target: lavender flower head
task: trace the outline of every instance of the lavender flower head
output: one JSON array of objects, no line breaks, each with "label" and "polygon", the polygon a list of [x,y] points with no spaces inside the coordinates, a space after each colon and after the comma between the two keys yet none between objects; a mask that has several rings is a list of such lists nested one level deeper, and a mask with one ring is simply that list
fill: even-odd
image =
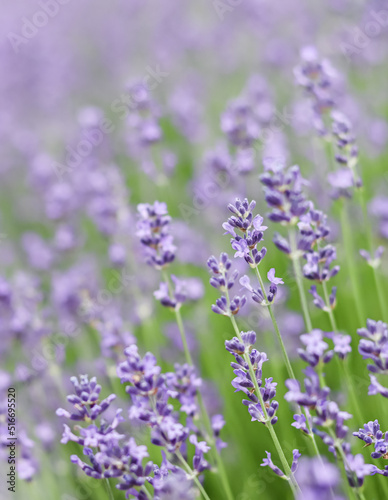
[{"label": "lavender flower head", "polygon": [[102,401],[99,400],[101,388],[97,383],[95,376],[89,382],[88,375],[81,375],[79,382],[76,376],[70,379],[74,386],[75,394],[67,396],[67,401],[74,406],[74,410],[71,412],[61,408],[57,409],[56,414],[67,418],[71,420],[82,421],[91,421],[97,419],[110,405],[117,395],[112,394]]},{"label": "lavender flower head", "polygon": [[173,238],[170,232],[170,226],[171,218],[169,217],[166,204],[161,202],[155,201],[153,205],[147,204],[138,204],[139,220],[137,224],[137,234],[143,246],[146,262],[153,267],[160,270],[169,265],[174,260],[176,248],[173,243]]},{"label": "lavender flower head", "polygon": [[235,257],[244,258],[247,263],[252,267],[257,267],[266,254],[266,250],[264,246],[259,252],[256,248],[257,244],[263,240],[263,234],[267,227],[263,225],[263,218],[258,214],[254,217],[252,212],[256,205],[255,200],[249,203],[247,199],[241,200],[237,198],[234,205],[229,203],[228,208],[233,215],[222,225],[226,232],[225,234],[232,234],[231,245],[235,252]]}]

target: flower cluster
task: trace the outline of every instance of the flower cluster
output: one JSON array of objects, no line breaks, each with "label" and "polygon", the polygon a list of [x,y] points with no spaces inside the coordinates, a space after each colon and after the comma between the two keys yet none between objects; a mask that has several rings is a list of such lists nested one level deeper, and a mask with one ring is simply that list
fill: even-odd
[{"label": "flower cluster", "polygon": [[[131,395],[132,404],[129,410],[129,418],[147,425],[151,428],[151,442],[155,445],[163,447],[170,453],[177,453],[190,436],[190,442],[195,444],[197,451],[193,460],[194,471],[198,474],[210,466],[202,455],[210,449],[205,443],[195,441],[197,431],[192,422],[193,418],[198,415],[197,396],[198,389],[201,385],[201,379],[197,377],[194,368],[187,365],[175,365],[175,372],[161,374],[161,369],[156,363],[156,359],[151,353],[147,353],[143,358],[139,355],[137,346],[135,344],[125,349],[126,360],[119,365],[117,371],[122,383],[129,383],[125,390]],[[169,400],[174,399],[179,400],[179,411],[187,415],[186,426],[180,423],[179,413],[174,411],[174,407]]]},{"label": "flower cluster", "polygon": [[[232,382],[232,386],[236,389],[236,392],[241,391],[248,397],[248,400],[243,400],[243,404],[247,406],[253,421],[258,421],[266,425],[269,419],[271,425],[274,425],[278,419],[275,415],[279,405],[277,401],[273,399],[276,395],[276,387],[277,383],[273,382],[273,378],[266,378],[264,383],[262,375],[262,367],[264,362],[268,361],[267,355],[263,352],[258,351],[252,347],[256,341],[256,335],[254,331],[240,333],[241,339],[235,337],[229,341],[225,341],[225,348],[234,356],[235,362],[230,363],[234,371],[235,377]],[[262,407],[257,395],[255,393],[256,387],[260,388],[262,399],[265,405],[265,411]],[[245,357],[248,356],[256,378],[252,380],[252,377],[249,365]]]},{"label": "flower cluster", "polygon": [[228,208],[233,215],[222,225],[226,232],[232,236],[231,245],[235,252],[235,257],[244,258],[247,263],[252,267],[257,267],[266,254],[266,249],[264,246],[260,251],[255,247],[262,241],[264,232],[268,227],[263,225],[263,218],[258,214],[253,217],[253,211],[256,205],[255,200],[249,203],[247,199],[242,200],[236,198],[235,205],[229,203]]},{"label": "flower cluster", "polygon": [[[367,366],[368,370],[374,374],[388,374],[388,329],[387,324],[381,321],[376,321],[369,319],[367,321],[366,328],[358,329],[358,333],[362,338],[359,343],[359,347],[358,349],[363,358],[372,360],[373,364],[368,364]],[[379,383],[375,375],[370,375],[371,383],[369,387],[369,395],[381,394],[385,397],[388,397],[388,388],[386,388]]]},{"label": "flower cluster", "polygon": [[280,163],[272,159],[267,158],[263,161],[265,172],[260,175],[260,180],[264,187],[265,199],[271,211],[267,216],[272,222],[293,225],[298,222],[300,217],[308,210],[310,203],[306,199],[303,192],[303,187],[306,182],[303,178],[297,165],[285,169],[284,163]]},{"label": "flower cluster", "polygon": [[166,204],[156,201],[153,205],[147,204],[138,204],[139,220],[137,224],[137,235],[141,242],[144,249],[144,253],[147,263],[157,269],[162,269],[168,265],[174,260],[176,248],[173,243],[173,238],[170,232],[170,225],[171,219],[168,214]]},{"label": "flower cluster", "polygon": [[325,114],[332,109],[335,103],[333,97],[333,84],[336,77],[336,73],[330,62],[326,59],[321,59],[316,48],[312,46],[305,46],[300,53],[300,64],[294,68],[294,75],[297,84],[304,88],[306,93],[312,102],[312,107],[314,111],[314,126],[323,134],[325,131],[322,118]]},{"label": "flower cluster", "polygon": [[216,300],[216,304],[212,306],[212,311],[225,316],[236,315],[246,303],[246,296],[234,296],[229,302],[229,292],[233,287],[239,274],[236,270],[231,273],[232,262],[231,261],[226,253],[221,253],[219,260],[214,256],[212,256],[208,259],[207,264],[209,270],[213,275],[210,280],[210,284],[217,289],[226,294]]},{"label": "flower cluster", "polygon": [[88,375],[81,375],[79,382],[77,377],[72,377],[71,380],[75,390],[75,394],[67,396],[68,402],[72,404],[74,409],[71,413],[65,409],[59,408],[56,412],[58,416],[64,417],[76,421],[85,421],[87,422],[95,420],[105,411],[116,398],[116,394],[112,394],[100,402],[99,397],[100,397],[101,387],[97,382],[96,378],[94,377],[89,381]]},{"label": "flower cluster", "polygon": [[[153,463],[149,462],[144,466],[142,465],[143,459],[149,455],[145,445],[138,446],[132,437],[125,441],[125,435],[120,434],[115,430],[123,419],[120,415],[121,410],[118,410],[112,422],[108,422],[102,419],[99,426],[92,424],[85,428],[78,425],[72,431],[68,425],[64,424],[64,431],[61,443],[72,441],[82,446],[84,455],[89,461],[85,462],[76,455],[71,455],[71,461],[79,466],[85,474],[95,479],[112,478],[120,478],[120,482],[117,486],[118,489],[125,490],[137,495],[138,490],[148,481],[153,468]],[[88,422],[99,417],[107,410],[116,395],[112,395],[98,405],[98,399],[101,388],[93,377],[89,382],[88,377],[85,375],[80,377],[80,383],[76,377],[71,378],[77,394],[68,396],[68,401],[73,404],[77,412],[70,413],[62,409],[57,409],[57,415],[72,420]]]},{"label": "flower cluster", "polygon": [[377,419],[376,420],[367,422],[362,429],[360,428],[358,432],[353,432],[353,435],[357,437],[361,440],[365,442],[365,446],[374,445],[374,452],[371,453],[371,457],[375,459],[381,458],[388,459],[388,432],[383,433],[380,429],[380,425]]}]

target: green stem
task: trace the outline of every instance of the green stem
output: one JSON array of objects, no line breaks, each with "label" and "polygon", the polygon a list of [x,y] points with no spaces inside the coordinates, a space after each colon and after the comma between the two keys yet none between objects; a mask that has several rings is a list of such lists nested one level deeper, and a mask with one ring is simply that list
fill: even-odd
[{"label": "green stem", "polygon": [[[365,192],[363,187],[358,189],[359,201],[362,209],[364,226],[367,236],[370,254],[372,258],[376,248],[375,244],[372,230],[368,215],[365,197]],[[380,315],[383,320],[386,321],[388,320],[386,313],[386,302],[384,289],[381,283],[379,274],[377,272],[376,268],[372,265],[374,279],[377,293],[380,311]]]},{"label": "green stem", "polygon": [[[358,399],[354,389],[352,379],[347,366],[344,360],[341,364],[345,377],[347,386],[348,386],[354,409],[356,410],[356,414],[360,426],[364,422],[361,410],[359,406]],[[336,334],[338,334],[338,330],[334,314],[329,301],[329,296],[326,282],[323,280],[322,284],[327,312],[328,312],[332,330]]]},{"label": "green stem", "polygon": [[176,319],[180,333],[184,351],[186,360],[189,365],[193,366],[193,363],[189,348],[188,347],[187,338],[186,336],[182,318],[181,314],[179,309],[175,309],[175,313]]},{"label": "green stem", "polygon": [[377,271],[376,267],[372,266],[373,274],[376,287],[379,305],[381,318],[386,322],[388,321],[388,316],[386,312],[387,311],[385,293],[380,279],[380,275]]},{"label": "green stem", "polygon": [[205,500],[210,500],[210,499],[198,478],[182,455],[180,451],[179,450],[175,452],[178,458],[182,464],[186,471],[193,479]]},{"label": "green stem", "polygon": [[[217,465],[225,492],[227,500],[233,500],[233,495],[223,461],[219,452],[216,447],[215,441],[213,436],[210,419],[208,414],[200,391],[198,389],[197,396],[203,421],[208,435],[207,439],[211,445],[211,453]],[[188,347],[187,338],[181,314],[179,309],[175,308],[175,315],[181,338],[184,350],[186,361],[190,366],[194,366],[192,358]],[[170,281],[169,277],[165,271],[162,272],[164,280],[168,283],[170,294],[172,293]]]},{"label": "green stem", "polygon": [[[289,377],[293,379],[296,379],[292,366],[285,347],[278,325],[275,317],[273,312],[272,305],[267,302],[268,309],[273,325],[274,329],[282,350],[283,356],[287,369]],[[306,417],[306,423],[310,434],[309,434],[313,444],[314,450],[318,457],[322,458],[316,443],[315,436],[312,431],[310,423],[309,416],[305,408],[302,409],[302,410]],[[260,273],[257,267],[255,269],[263,294],[264,294],[264,284]],[[308,317],[310,319],[309,314]]]},{"label": "green stem", "polygon": [[312,329],[312,323],[309,311],[305,290],[304,291],[302,272],[301,273],[300,262],[297,253],[297,248],[295,231],[289,228],[289,234],[291,249],[291,258],[298,288],[304,319],[305,325],[309,333]]},{"label": "green stem", "polygon": [[[273,442],[277,451],[285,473],[289,479],[288,483],[293,493],[295,498],[300,489],[296,480],[290,468],[276,433],[268,415],[264,401],[257,380],[256,375],[248,353],[244,353],[244,359],[248,366],[251,379],[254,385],[255,393],[259,400],[261,408],[262,408],[264,417],[264,423],[270,434]],[[241,343],[243,341],[238,326],[234,317],[230,315],[230,319],[237,337]],[[228,292],[227,294],[227,299],[230,303]]]},{"label": "green stem", "polygon": [[114,500],[114,498],[110,483],[108,478],[106,478],[105,481],[106,486],[108,494],[108,496],[109,500]]},{"label": "green stem", "polygon": [[153,498],[153,496],[151,494],[144,485],[141,488],[142,491],[144,492],[148,499],[152,500]]},{"label": "green stem", "polygon": [[[345,454],[343,450],[342,446],[334,432],[330,427],[328,430],[329,435],[333,438],[335,448],[339,453],[341,457],[345,473],[346,480],[346,484],[348,484],[346,467],[351,475],[352,475],[354,484],[357,484],[358,479],[355,473],[350,468]],[[359,500],[366,500],[362,492],[359,487],[349,487],[353,495]]]},{"label": "green stem", "polygon": [[355,263],[353,251],[353,240],[351,232],[350,222],[348,217],[347,208],[344,202],[341,203],[341,225],[348,269],[351,281],[354,299],[356,307],[356,314],[360,325],[364,324],[366,319],[363,302],[361,297],[360,290]]},{"label": "green stem", "polygon": [[[274,316],[271,304],[265,299],[265,305],[267,306],[276,335],[280,344],[283,356],[286,366],[288,374],[290,378],[294,379],[296,378],[294,373],[282,338],[275,316]],[[255,272],[259,281],[262,292],[265,298],[265,289],[263,281],[259,271],[258,267],[255,267]]]}]

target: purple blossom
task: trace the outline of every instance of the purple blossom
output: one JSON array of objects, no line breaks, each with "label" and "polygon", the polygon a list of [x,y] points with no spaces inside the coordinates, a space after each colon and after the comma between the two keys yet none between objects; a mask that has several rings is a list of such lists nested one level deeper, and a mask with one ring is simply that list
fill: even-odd
[{"label": "purple blossom", "polygon": [[73,384],[75,390],[75,394],[67,396],[67,401],[74,406],[74,411],[70,412],[61,408],[57,409],[56,414],[72,420],[81,421],[88,421],[97,419],[102,413],[106,411],[114,399],[116,399],[116,395],[112,394],[100,402],[100,396],[101,386],[97,384],[96,378],[94,376],[89,382],[88,375],[81,375],[79,380],[75,377],[71,377],[71,381]]},{"label": "purple blossom", "polygon": [[363,249],[362,248],[359,252],[362,258],[365,259],[370,266],[377,269],[380,266],[381,260],[382,255],[384,251],[385,250],[383,246],[379,246],[375,251],[373,259],[371,256],[369,252]]},{"label": "purple blossom", "polygon": [[300,336],[301,341],[307,347],[304,349],[298,349],[298,353],[301,358],[313,367],[317,366],[320,363],[328,363],[332,358],[335,352],[331,351],[328,351],[328,344],[325,342],[323,340],[324,335],[322,331],[318,329],[313,329],[310,333],[306,334]]},{"label": "purple blossom", "polygon": [[166,203],[155,201],[153,205],[147,204],[138,204],[139,220],[137,224],[137,234],[143,246],[146,262],[157,269],[162,269],[168,265],[174,260],[176,248],[173,243],[173,238],[170,233],[170,225],[171,219],[168,215]]},{"label": "purple blossom", "polygon": [[237,198],[234,205],[229,203],[228,207],[229,211],[233,214],[223,226],[227,233],[232,234],[231,244],[232,248],[236,251],[235,258],[244,258],[247,263],[252,267],[256,267],[264,257],[266,252],[265,246],[260,250],[257,249],[257,244],[263,240],[263,234],[267,227],[262,225],[264,219],[259,215],[253,216],[253,211],[256,205],[255,200],[249,203],[247,199],[241,200]]},{"label": "purple blossom", "polygon": [[352,351],[351,344],[351,340],[352,340],[350,335],[336,334],[335,334],[330,337],[333,341],[334,345],[334,352],[338,355],[340,359],[344,360],[351,351]]}]

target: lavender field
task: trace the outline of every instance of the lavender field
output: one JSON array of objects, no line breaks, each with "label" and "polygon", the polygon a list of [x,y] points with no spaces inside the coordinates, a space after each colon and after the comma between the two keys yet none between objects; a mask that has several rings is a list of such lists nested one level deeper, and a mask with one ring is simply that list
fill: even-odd
[{"label": "lavender field", "polygon": [[382,500],[388,498],[388,261],[388,79],[388,0],[273,1],[269,0],[3,0],[0,19],[0,266],[0,500],[123,500],[127,498],[166,500]]}]

